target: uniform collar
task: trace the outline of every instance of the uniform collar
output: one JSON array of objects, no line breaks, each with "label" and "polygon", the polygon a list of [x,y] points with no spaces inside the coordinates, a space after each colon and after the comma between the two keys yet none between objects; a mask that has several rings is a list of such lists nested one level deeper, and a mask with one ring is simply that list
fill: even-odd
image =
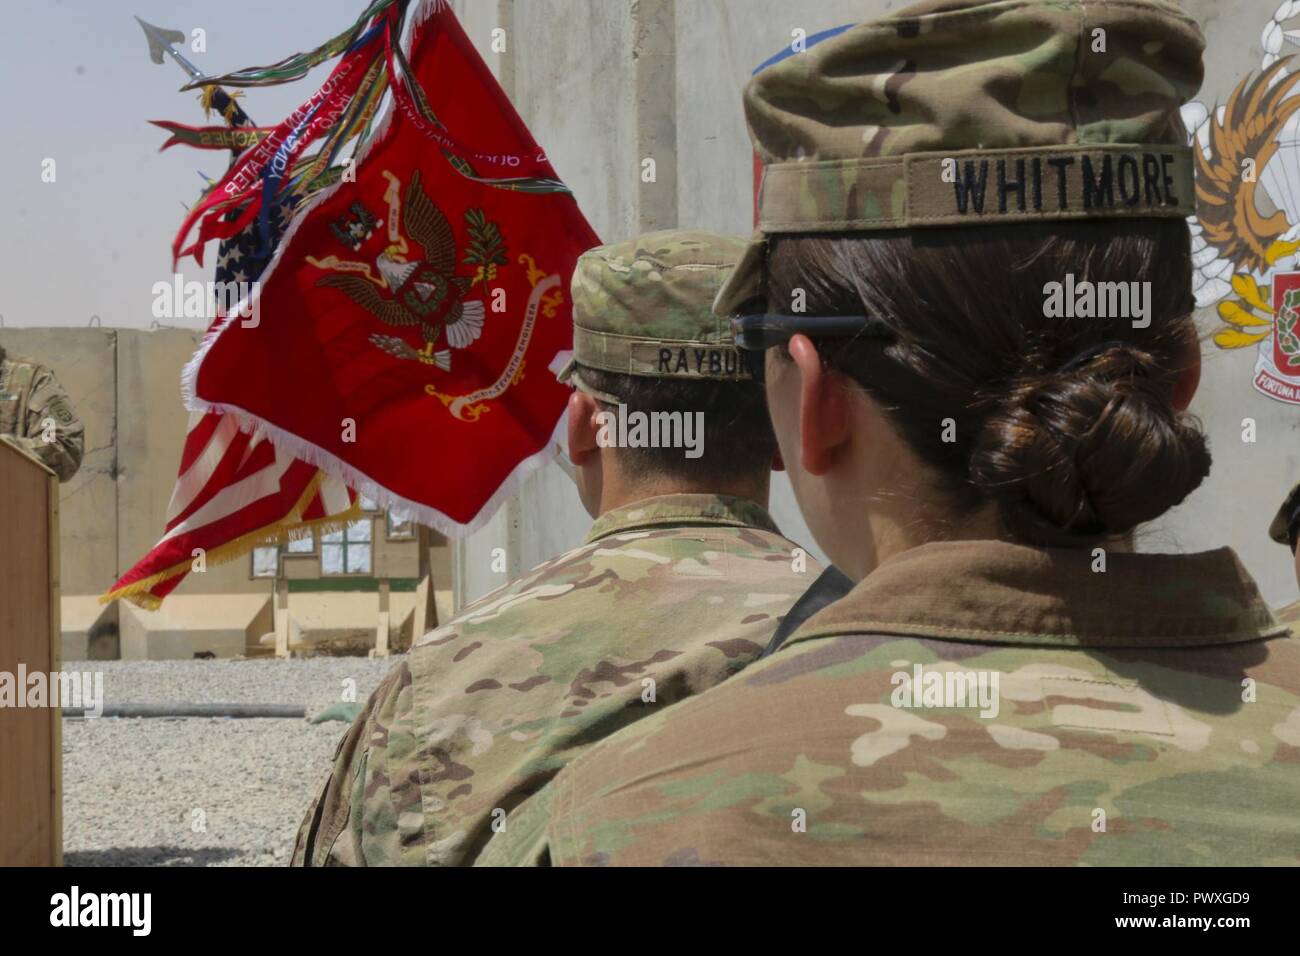
[{"label": "uniform collar", "polygon": [[695,494],[674,494],[648,498],[608,511],[594,522],[584,542],[588,544],[611,535],[632,531],[677,526],[710,526],[755,528],[774,533],[780,533],[765,508],[750,500],[723,495]]},{"label": "uniform collar", "polygon": [[810,618],[786,644],[834,634],[861,633],[901,635],[973,643],[1100,647],[1183,647],[1233,643],[1277,636],[1287,632],[1264,603],[1253,580],[1230,548],[1184,555],[1106,552],[1104,572],[1095,570],[1093,550],[1037,548],[997,541],[932,542],[892,557],[856,585],[847,596]]}]

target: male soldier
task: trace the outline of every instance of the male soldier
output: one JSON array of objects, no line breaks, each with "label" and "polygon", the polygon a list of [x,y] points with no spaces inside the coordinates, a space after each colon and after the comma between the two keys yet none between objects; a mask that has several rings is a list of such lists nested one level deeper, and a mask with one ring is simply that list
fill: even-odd
[{"label": "male soldier", "polygon": [[83,427],[72,408],[65,392],[50,369],[28,359],[8,354],[0,344],[0,438],[34,455],[54,471],[62,482],[70,480],[79,468],[83,453]]},{"label": "male soldier", "polygon": [[[568,444],[581,500],[596,521],[581,547],[554,558],[465,609],[458,618],[423,637],[377,691],[338,747],[333,772],[305,818],[293,860],[300,865],[469,864],[511,811],[582,750],[612,732],[721,681],[760,655],[785,613],[820,570],[775,527],[765,509],[776,448],[761,391],[731,344],[727,324],[711,315],[711,302],[745,246],[737,239],[700,232],[669,231],[590,251],[580,258],[573,276],[574,357],[559,376],[576,387],[568,408]],[[676,447],[645,447],[646,424],[680,422]]]},{"label": "male soldier", "polygon": [[[1300,482],[1291,489],[1270,525],[1269,532],[1273,540],[1283,544],[1289,544],[1295,558],[1296,582],[1300,584],[1300,517]],[[1281,622],[1289,625],[1300,635],[1300,599],[1276,612]]]}]

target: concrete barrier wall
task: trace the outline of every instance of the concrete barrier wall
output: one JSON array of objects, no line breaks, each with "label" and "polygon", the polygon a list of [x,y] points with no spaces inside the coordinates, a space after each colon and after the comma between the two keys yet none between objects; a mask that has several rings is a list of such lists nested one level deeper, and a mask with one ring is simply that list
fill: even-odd
[{"label": "concrete barrier wall", "polygon": [[[1214,464],[1208,480],[1183,504],[1154,525],[1140,546],[1148,550],[1202,550],[1228,544],[1236,548],[1267,597],[1275,605],[1296,600],[1293,559],[1284,549],[1268,540],[1265,530],[1286,492],[1300,477],[1300,405],[1286,404],[1265,397],[1251,386],[1257,348],[1224,351],[1206,340],[1202,384],[1192,409],[1202,418],[1211,442]],[[1198,99],[1210,109],[1225,103],[1245,74],[1262,68],[1262,34],[1280,4],[1267,0],[1190,0],[1183,4],[1201,25],[1207,41],[1206,77]],[[1198,314],[1198,322],[1208,336],[1220,326],[1213,308]],[[1249,419],[1255,423],[1255,442],[1243,442],[1243,422]],[[1272,212],[1267,195],[1256,199],[1262,211]],[[1293,173],[1290,189],[1300,192],[1300,179]],[[1300,48],[1287,44],[1282,53],[1300,53]],[[1290,31],[1300,28],[1294,18],[1286,26]]]},{"label": "concrete barrier wall", "polygon": [[[722,114],[715,96],[700,97],[681,85],[696,67],[726,71],[716,50],[707,54],[708,64],[694,62],[703,52],[688,48],[692,63],[686,64],[680,52],[684,33],[707,45],[705,4],[679,5],[667,0],[626,5],[595,0],[553,0],[523,4],[502,0],[495,3],[461,2],[453,5],[462,23],[604,242],[615,242],[654,229],[694,226],[746,234],[750,230],[748,143],[736,100],[727,140],[714,127]],[[483,529],[458,545],[457,597],[460,604],[476,599],[519,573],[580,542],[590,524],[569,478],[552,464],[528,481],[520,494]],[[772,511],[787,534],[816,551],[782,475],[775,478]],[[681,162],[680,149],[697,158],[739,155],[744,167],[709,171]],[[492,30],[507,29],[506,52],[491,51]],[[642,181],[643,159],[655,159],[655,181]],[[749,21],[749,12],[721,9],[715,16]],[[744,70],[742,58],[732,56],[737,70]]]},{"label": "concrete barrier wall", "polygon": [[[752,221],[751,152],[739,94],[754,67],[790,43],[797,28],[808,34],[897,10],[905,4],[857,0],[642,0],[628,4],[597,0],[457,0],[455,11],[603,239],[612,242],[646,229],[685,226],[748,234]],[[1212,476],[1188,502],[1142,532],[1138,545],[1149,550],[1197,550],[1228,544],[1237,549],[1272,603],[1293,601],[1296,589],[1288,554],[1267,539],[1264,530],[1285,489],[1300,476],[1300,407],[1266,399],[1250,386],[1256,350],[1222,351],[1207,341],[1203,382],[1194,409],[1204,420],[1216,459]],[[458,595],[463,602],[481,595],[509,577],[492,570],[492,549],[504,548],[513,574],[580,540],[589,522],[566,478],[553,465],[529,483],[514,503],[459,548]],[[1261,66],[1261,35],[1277,5],[1264,0],[1191,0],[1183,5],[1200,21],[1208,41],[1207,78],[1200,98],[1210,106],[1225,101],[1244,74]],[[783,478],[777,476],[772,512],[794,539],[812,543]],[[640,182],[641,159],[656,159],[657,183]],[[507,52],[491,51],[492,29],[506,29]],[[1256,422],[1257,442],[1242,442],[1243,418]],[[1199,318],[1208,335],[1218,324],[1211,309]]]},{"label": "concrete barrier wall", "polygon": [[[189,417],[180,400],[179,374],[202,338],[198,330],[162,329],[152,331],[88,328],[0,329],[0,343],[14,354],[29,357],[52,368],[84,423],[86,452],[82,467],[73,480],[60,486],[64,656],[73,659],[115,657],[120,649],[124,657],[189,656],[190,649],[242,654],[248,633],[253,644],[269,626],[271,580],[252,578],[248,555],[190,574],[159,613],[98,604],[98,596],[153,547],[162,534]],[[389,539],[384,515],[372,518],[373,574],[380,577],[417,578],[421,573],[419,545],[415,539]],[[434,549],[438,589],[450,589],[450,571],[443,547]],[[291,565],[310,571],[289,576],[320,578],[318,558]]]},{"label": "concrete barrier wall", "polygon": [[117,460],[115,428],[116,406],[115,330],[86,328],[14,329],[0,329],[0,343],[9,351],[49,366],[66,391],[85,428],[85,456],[80,470],[71,481],[60,485],[61,543],[61,585],[64,594],[98,593],[114,581],[117,563],[116,474]]},{"label": "concrete barrier wall", "polygon": [[[0,329],[0,345],[51,367],[85,426],[85,457],[78,475],[60,487],[62,583],[64,595],[99,595],[156,543],[162,532],[189,416],[180,402],[179,371],[195,350],[202,333],[193,330],[167,329],[152,331],[88,328]],[[191,574],[175,593],[186,594],[229,592],[270,593],[267,582],[251,580],[247,558],[224,565],[210,565],[204,574]]]},{"label": "concrete barrier wall", "polygon": [[[453,4],[456,14],[564,180],[599,236],[610,240],[636,234],[640,204],[637,114],[627,106],[634,102],[633,38],[626,4],[546,2],[522,4],[472,1]],[[552,464],[529,480],[516,498],[502,508],[485,528],[456,545],[457,606],[473,600],[544,560],[579,543],[590,522],[568,478]],[[491,51],[492,31],[498,27],[506,30],[506,52]]]}]

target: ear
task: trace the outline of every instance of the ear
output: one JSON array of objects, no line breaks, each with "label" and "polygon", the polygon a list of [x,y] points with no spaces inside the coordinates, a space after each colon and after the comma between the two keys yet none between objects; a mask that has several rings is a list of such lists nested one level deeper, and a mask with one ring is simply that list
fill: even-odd
[{"label": "ear", "polygon": [[598,450],[597,437],[601,424],[597,417],[602,409],[594,398],[579,390],[575,389],[569,399],[567,411],[567,433],[569,458],[575,466],[580,466],[594,453]]},{"label": "ear", "polygon": [[848,395],[839,374],[824,367],[814,345],[807,336],[800,334],[790,339],[789,352],[800,373],[800,454],[803,470],[818,476],[826,474],[849,439],[849,418]]},{"label": "ear", "polygon": [[1188,409],[1197,391],[1201,377],[1202,365],[1200,341],[1193,337],[1186,351],[1185,363],[1175,383],[1172,398],[1173,405],[1176,411],[1182,412]]}]

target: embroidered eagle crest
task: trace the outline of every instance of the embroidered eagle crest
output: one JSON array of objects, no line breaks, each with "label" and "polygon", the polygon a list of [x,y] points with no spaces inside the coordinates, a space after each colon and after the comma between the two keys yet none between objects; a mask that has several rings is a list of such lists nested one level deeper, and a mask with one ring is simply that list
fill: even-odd
[{"label": "embroidered eagle crest", "polygon": [[[371,263],[341,260],[333,256],[308,262],[329,271],[316,285],[339,289],[386,326],[418,329],[424,344],[418,350],[399,335],[372,334],[369,341],[389,354],[451,370],[451,349],[464,349],[481,337],[486,311],[482,299],[466,300],[466,296],[478,283],[495,278],[497,266],[508,262],[504,241],[497,226],[487,220],[482,210],[470,209],[464,215],[469,242],[461,264],[478,267],[474,275],[457,274],[457,250],[451,223],[422,188],[419,170],[414,172],[399,205],[400,181],[388,170],[383,171],[390,184],[384,196],[390,206],[387,224],[388,244]],[[450,348],[433,351],[443,337]],[[371,219],[376,227],[386,225],[382,219]],[[420,250],[418,256],[411,256],[412,244]]]}]

